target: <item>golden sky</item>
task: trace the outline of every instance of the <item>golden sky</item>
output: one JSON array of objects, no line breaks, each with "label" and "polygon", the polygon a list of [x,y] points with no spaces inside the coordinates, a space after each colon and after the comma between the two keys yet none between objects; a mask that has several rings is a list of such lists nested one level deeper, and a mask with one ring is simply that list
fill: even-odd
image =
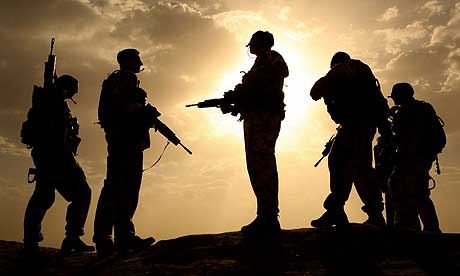
[{"label": "golden sky", "polygon": [[[19,140],[20,127],[30,105],[33,84],[42,84],[43,64],[47,57],[51,37],[56,37],[57,74],[71,74],[80,80],[80,93],[76,96],[77,105],[69,104],[80,123],[82,140],[78,158],[87,175],[93,194],[84,240],[91,241],[95,207],[105,173],[106,146],[102,130],[96,125],[98,101],[102,80],[117,67],[115,54],[125,47],[139,48],[146,69],[138,75],[142,86],[149,94],[148,101],[160,109],[161,117],[193,152],[191,157],[180,148],[170,147],[159,164],[145,173],[135,222],[139,235],[152,235],[161,240],[188,234],[235,231],[255,217],[255,201],[246,171],[241,123],[215,109],[185,109],[185,104],[220,96],[241,80],[241,71],[248,71],[254,60],[245,47],[252,33],[258,30],[268,30],[275,35],[275,49],[283,55],[290,69],[285,88],[287,112],[276,148],[280,181],[280,222],[285,229],[306,227],[323,212],[322,203],[329,190],[327,161],[315,169],[313,165],[320,156],[324,144],[335,129],[322,102],[313,102],[307,95],[315,80],[326,73],[333,53],[342,50],[370,65],[382,85],[383,93],[388,96],[394,83],[403,81],[413,83],[418,98],[432,103],[446,123],[448,143],[440,157],[443,175],[436,177],[438,184],[432,195],[437,207],[442,229],[446,232],[460,232],[460,222],[458,218],[460,189],[460,122],[458,118],[460,78],[460,1],[279,1],[205,0],[201,1],[99,0],[60,0],[32,1],[19,0],[0,2],[0,88],[0,239],[21,241],[24,210],[34,186],[26,183],[26,172],[32,164],[29,152]],[[55,204],[48,212],[43,225],[44,245],[58,246],[64,234],[65,201],[58,196]],[[155,160],[166,141],[162,136],[151,131],[153,147],[145,152],[145,168]],[[351,221],[360,222],[365,218],[354,190],[346,208]]]}]

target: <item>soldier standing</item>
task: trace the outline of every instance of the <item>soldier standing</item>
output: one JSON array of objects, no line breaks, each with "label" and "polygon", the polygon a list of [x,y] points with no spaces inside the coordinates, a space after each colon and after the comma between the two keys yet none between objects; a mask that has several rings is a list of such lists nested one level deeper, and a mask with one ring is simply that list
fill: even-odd
[{"label": "soldier standing", "polygon": [[[96,249],[98,256],[107,256],[112,254],[115,249],[122,254],[140,250],[154,243],[155,239],[151,237],[144,239],[135,235],[135,229],[132,221],[138,202],[143,170],[143,151],[150,147],[150,141],[149,132],[151,117],[155,115],[156,109],[146,103],[147,92],[140,88],[136,74],[140,72],[143,64],[136,49],[124,49],[118,53],[117,60],[121,69],[114,71],[103,83],[100,97],[98,115],[101,126],[104,130],[108,147],[107,168],[107,175],[98,202],[95,219],[93,240],[96,244]],[[114,227],[115,243],[112,239],[112,231]]]},{"label": "soldier standing", "polygon": [[348,219],[343,207],[348,198],[354,183],[359,196],[364,204],[362,209],[369,215],[365,223],[384,227],[385,221],[382,214],[383,208],[382,195],[374,176],[372,164],[372,143],[377,126],[381,135],[389,135],[389,126],[386,119],[388,112],[388,105],[379,88],[378,82],[369,67],[359,60],[351,59],[347,53],[337,52],[332,58],[329,71],[327,75],[318,80],[312,88],[310,94],[314,101],[323,98],[330,116],[339,126],[338,131],[331,149],[328,161],[330,176],[330,192],[324,203],[325,213],[319,218],[310,222],[313,227],[319,227],[342,226],[348,224]]},{"label": "soldier standing", "polygon": [[70,75],[61,75],[56,81],[52,88],[44,89],[35,86],[33,101],[33,105],[28,114],[28,120],[23,126],[21,135],[24,143],[33,148],[31,153],[36,169],[35,177],[36,183],[35,189],[25,211],[24,224],[24,247],[26,256],[33,256],[39,253],[38,243],[44,239],[41,230],[41,223],[47,211],[54,203],[56,190],[70,203],[67,209],[66,220],[66,237],[62,243],[61,249],[65,252],[87,252],[94,251],[94,247],[86,245],[80,238],[84,233],[84,227],[87,216],[91,198],[91,190],[86,180],[85,174],[75,159],[75,155],[80,141],[78,134],[78,124],[75,117],[72,117],[70,110],[65,100],[70,99],[78,92],[78,81]]},{"label": "soldier standing", "polygon": [[446,137],[440,120],[431,104],[415,99],[413,87],[408,83],[398,83],[393,86],[391,96],[398,110],[393,117],[393,124],[392,128],[395,135],[394,139],[396,148],[393,172],[390,178],[389,185],[395,211],[395,228],[405,230],[421,230],[419,216],[423,223],[423,231],[440,232],[439,223],[433,202],[430,197],[429,180],[431,179],[429,172],[434,162],[446,143]]},{"label": "soldier standing", "polygon": [[[280,131],[281,123],[285,114],[284,94],[282,90],[284,82],[289,73],[285,61],[279,53],[271,49],[274,44],[274,39],[272,34],[266,31],[257,31],[252,36],[250,42],[245,46],[249,47],[251,53],[257,56],[253,66],[244,76],[241,83],[236,86],[234,90],[226,93],[226,97],[238,99],[236,106],[243,120],[244,136],[247,168],[251,184],[257,200],[257,217],[253,222],[241,228],[242,233],[248,235],[263,233],[275,233],[280,231],[280,225],[278,219],[278,176],[275,153],[275,145]],[[225,114],[228,110],[223,110]]]}]

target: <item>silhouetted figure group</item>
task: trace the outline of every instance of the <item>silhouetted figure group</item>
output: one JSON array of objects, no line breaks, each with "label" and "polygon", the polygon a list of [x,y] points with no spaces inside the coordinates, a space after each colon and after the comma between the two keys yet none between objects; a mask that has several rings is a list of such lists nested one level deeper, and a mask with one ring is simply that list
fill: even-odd
[{"label": "silhouetted figure group", "polygon": [[[91,191],[83,171],[75,159],[79,142],[77,121],[71,114],[66,101],[78,93],[78,80],[68,75],[57,77],[55,73],[55,57],[51,51],[45,67],[44,88],[35,86],[32,106],[21,132],[22,141],[32,149],[32,156],[36,169],[29,172],[36,182],[35,189],[27,207],[24,220],[24,248],[27,256],[39,255],[38,243],[43,239],[40,226],[46,212],[53,205],[55,189],[69,202],[66,218],[66,237],[61,244],[63,252],[88,252],[96,250],[99,257],[110,256],[115,252],[124,255],[147,248],[155,242],[154,237],[142,238],[136,235],[132,220],[138,204],[143,168],[143,151],[150,147],[149,129],[161,127],[157,117],[161,115],[155,108],[146,102],[147,94],[140,86],[137,76],[143,64],[136,49],[124,49],[118,53],[117,58],[120,68],[109,75],[102,84],[98,112],[99,123],[104,130],[107,143],[107,174],[98,200],[94,225],[93,246],[87,245],[81,240],[91,198]],[[419,216],[426,231],[441,232],[434,205],[430,198],[429,170],[446,143],[442,122],[431,105],[413,98],[414,90],[408,82],[395,84],[390,95],[396,105],[390,109],[381,91],[379,83],[369,66],[343,52],[338,52],[332,56],[329,72],[315,83],[310,92],[313,100],[323,99],[332,120],[339,125],[331,145],[328,163],[330,175],[330,193],[324,202],[325,214],[311,222],[312,227],[343,227],[350,224],[344,208],[354,184],[364,205],[362,209],[369,217],[364,223],[383,228],[386,224],[383,214],[384,206],[382,191],[391,196],[386,197],[385,204],[395,212],[387,212],[388,224],[402,230],[421,230]],[[234,89],[225,93],[224,98],[212,100],[214,106],[220,107],[223,113],[238,115],[243,122],[246,162],[250,181],[257,200],[257,217],[250,223],[242,227],[240,232],[249,237],[278,234],[281,229],[278,219],[278,176],[275,152],[275,146],[285,114],[283,82],[289,74],[288,66],[281,55],[272,49],[274,42],[273,34],[265,31],[256,31],[246,46],[256,57],[254,64]],[[372,166],[373,157],[372,144],[377,129],[380,135],[378,143],[386,143],[381,154],[386,158],[384,175]],[[380,164],[376,158],[376,168]]]}]

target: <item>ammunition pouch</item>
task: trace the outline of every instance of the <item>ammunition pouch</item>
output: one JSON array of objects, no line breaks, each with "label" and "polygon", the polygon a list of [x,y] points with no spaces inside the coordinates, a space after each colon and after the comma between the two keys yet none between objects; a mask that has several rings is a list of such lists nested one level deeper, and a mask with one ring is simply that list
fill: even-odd
[{"label": "ammunition pouch", "polygon": [[25,120],[22,125],[20,134],[21,138],[21,142],[26,145],[27,145],[27,148],[32,148],[36,143],[36,130],[34,124],[29,120]]}]

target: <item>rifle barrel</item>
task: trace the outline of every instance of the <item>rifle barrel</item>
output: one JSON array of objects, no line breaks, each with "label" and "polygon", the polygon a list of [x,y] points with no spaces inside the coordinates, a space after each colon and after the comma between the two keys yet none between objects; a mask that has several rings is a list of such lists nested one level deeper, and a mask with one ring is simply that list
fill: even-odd
[{"label": "rifle barrel", "polygon": [[317,167],[320,163],[325,157],[325,155],[324,155],[315,163],[314,167]]},{"label": "rifle barrel", "polygon": [[198,106],[198,104],[189,104],[184,107],[189,107]]},{"label": "rifle barrel", "polygon": [[52,38],[51,40],[50,55],[53,55],[54,46],[55,42],[55,38]]},{"label": "rifle barrel", "polygon": [[191,155],[192,155],[192,151],[190,150],[184,145],[180,142],[179,141],[179,145],[181,145],[184,150]]}]

